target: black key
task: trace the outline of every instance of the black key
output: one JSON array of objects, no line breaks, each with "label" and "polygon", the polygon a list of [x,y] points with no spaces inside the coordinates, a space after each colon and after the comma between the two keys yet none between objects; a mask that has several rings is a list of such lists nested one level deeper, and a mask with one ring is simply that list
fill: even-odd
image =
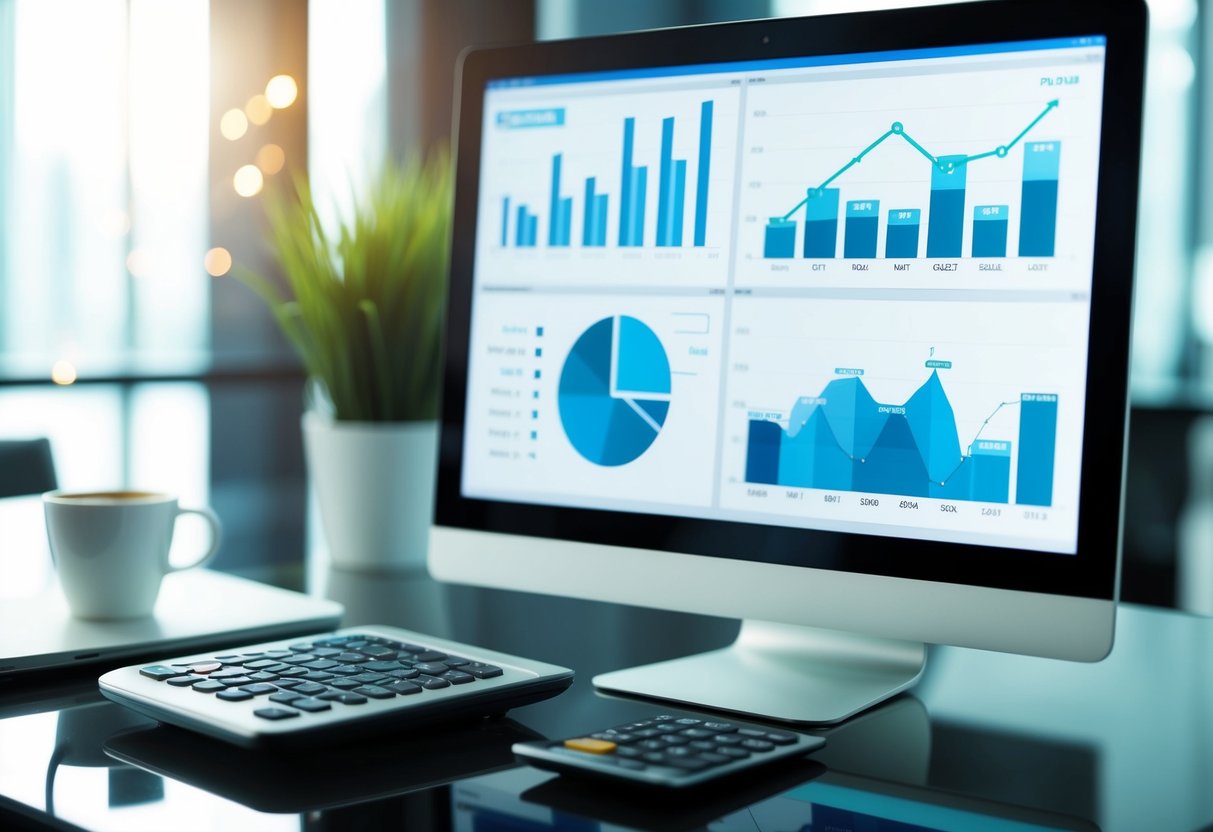
[{"label": "black key", "polygon": [[377,685],[365,685],[354,689],[352,692],[376,699],[387,699],[394,698],[396,692]]},{"label": "black key", "polygon": [[326,701],[338,701],[341,696],[347,692],[339,690],[329,690],[317,695],[315,698]]},{"label": "black key", "polygon": [[653,718],[653,722],[668,722],[672,721],[678,717],[671,715],[659,715]]},{"label": "black key", "polygon": [[253,682],[253,680],[247,676],[242,675],[223,678],[219,680],[222,683],[227,687],[237,687],[249,684]]},{"label": "black key", "polygon": [[297,643],[289,646],[289,650],[296,653],[307,653],[312,649],[313,645],[309,643]]},{"label": "black key", "polygon": [[240,656],[236,654],[228,654],[224,655],[216,656],[215,660],[222,663],[225,663],[233,661],[238,661],[240,658]]},{"label": "black key", "polygon": [[680,718],[674,721],[677,724],[685,726],[696,726],[701,724],[702,720],[691,718]]},{"label": "black key", "polygon": [[746,737],[757,738],[761,738],[766,735],[767,731],[761,729],[749,728],[740,728],[738,733]]},{"label": "black key", "polygon": [[280,679],[275,682],[278,688],[285,689],[292,689],[299,685],[304,684],[303,680],[297,679],[291,679]]},{"label": "black key", "polygon": [[691,772],[702,770],[711,766],[712,764],[704,760],[697,757],[672,757],[667,760],[668,765]]},{"label": "black key", "polygon": [[769,732],[764,735],[763,739],[780,746],[784,746],[794,744],[798,738],[795,735],[783,732]]},{"label": "black key", "polygon": [[305,696],[312,696],[327,690],[326,686],[319,684],[310,682],[306,682],[295,687],[294,691]]},{"label": "black key", "polygon": [[245,685],[239,689],[254,695],[261,695],[273,693],[278,689],[274,685],[263,683],[253,683],[255,684]]},{"label": "black key", "polygon": [[611,730],[598,734],[591,735],[594,738],[614,742],[619,745],[635,742],[637,738],[631,734]]},{"label": "black key", "polygon": [[213,672],[209,675],[211,679],[220,679],[237,677],[247,675],[244,670],[236,668],[229,668]]},{"label": "black key", "polygon": [[260,671],[256,673],[250,674],[249,678],[257,682],[268,682],[275,681],[279,678],[276,674],[264,671]]},{"label": "black key", "polygon": [[640,729],[651,728],[653,724],[655,724],[653,720],[646,720],[630,723],[628,727],[634,730]]},{"label": "black key", "polygon": [[450,682],[441,678],[425,675],[420,675],[413,682],[427,689],[438,689],[445,688],[450,686]]},{"label": "black key", "polygon": [[163,665],[152,665],[140,669],[140,674],[157,681],[163,681],[178,676],[182,674],[183,670]]},{"label": "black key", "polygon": [[314,644],[326,647],[339,647],[347,643],[352,640],[352,636],[335,636],[331,637],[327,637],[322,639],[316,640]]},{"label": "black key", "polygon": [[398,661],[377,660],[368,662],[362,665],[365,671],[376,672],[386,672],[403,669],[401,665]]},{"label": "black key", "polygon": [[663,751],[669,747],[667,743],[655,739],[645,740],[638,743],[637,746],[642,749],[650,751]]},{"label": "black key", "polygon": [[291,656],[292,652],[288,650],[280,650],[278,651],[269,651],[264,654],[266,659],[280,660],[287,657]]},{"label": "black key", "polygon": [[481,663],[469,663],[459,668],[464,672],[468,673],[479,679],[486,679],[503,676],[502,668]]},{"label": "black key", "polygon": [[716,736],[716,732],[699,728],[689,728],[681,732],[681,735],[687,737],[697,739]]},{"label": "black key", "polygon": [[352,680],[364,684],[377,684],[391,678],[380,673],[361,673],[359,674],[347,677]]},{"label": "black key", "polygon": [[764,740],[756,739],[746,739],[741,743],[741,747],[753,751],[764,752],[773,750],[775,746],[771,743]]},{"label": "black key", "polygon": [[745,738],[735,733],[717,735],[714,739],[714,741],[718,746],[729,745],[737,745],[743,742]]},{"label": "black key", "polygon": [[690,742],[689,747],[704,751],[710,752],[715,750],[716,746],[713,742],[704,740],[698,740]]},{"label": "black key", "polygon": [[283,662],[295,665],[300,665],[308,662],[317,660],[316,656],[310,653],[297,653],[287,657],[284,657]]},{"label": "black key", "polygon": [[375,659],[387,660],[395,658],[397,654],[396,650],[383,646],[372,645],[361,650],[362,653]]},{"label": "black key", "polygon": [[237,688],[233,688],[220,691],[215,696],[226,701],[244,701],[253,698],[253,694]]},{"label": "black key", "polygon": [[207,693],[224,690],[226,686],[221,681],[211,680],[210,679],[193,684],[192,688],[197,691]]},{"label": "black key", "polygon": [[441,674],[441,678],[445,679],[454,685],[458,685],[470,683],[475,681],[475,677],[469,674],[456,670],[449,670]]},{"label": "black key", "polygon": [[176,687],[187,687],[204,680],[203,676],[186,675],[182,676],[177,676],[166,680],[168,685]]},{"label": "black key", "polygon": [[670,733],[682,731],[684,727],[672,722],[664,722],[656,725],[655,729],[664,733]]},{"label": "black key", "polygon": [[272,659],[261,659],[244,663],[244,668],[251,670],[260,670],[282,663]]},{"label": "black key", "polygon": [[327,683],[329,686],[335,688],[345,690],[356,688],[362,684],[349,678],[336,678]]},{"label": "black key", "polygon": [[312,654],[321,658],[327,658],[338,655],[343,652],[341,649],[333,647],[316,647],[310,651]]},{"label": "black key", "polygon": [[619,757],[624,758],[629,758],[640,757],[644,752],[635,747],[629,746],[620,746],[615,749],[614,754]]},{"label": "black key", "polygon": [[669,734],[659,738],[657,741],[662,742],[670,746],[680,746],[688,744],[691,741],[686,737],[676,734]]},{"label": "black key", "polygon": [[366,697],[356,693],[350,692],[343,692],[337,701],[347,705],[357,705],[364,704],[368,701]]},{"label": "black key", "polygon": [[303,697],[296,693],[288,691],[276,693],[268,697],[269,700],[277,703],[286,704]]},{"label": "black key", "polygon": [[298,716],[298,712],[276,707],[256,709],[253,713],[259,717],[274,721]]},{"label": "black key", "polygon": [[254,660],[264,656],[264,652],[256,651],[254,652],[247,652],[242,654],[243,660]]},{"label": "black key", "polygon": [[439,676],[448,670],[448,666],[440,662],[418,662],[414,664],[414,668],[420,672],[428,675]]},{"label": "black key", "polygon": [[317,659],[315,660],[304,663],[300,666],[305,667],[311,670],[318,670],[322,671],[339,665],[341,663],[326,659]]},{"label": "black key", "polygon": [[285,677],[301,677],[312,671],[308,671],[307,669],[300,667],[288,667],[287,669],[280,671],[278,675]]},{"label": "black key", "polygon": [[454,656],[448,656],[441,661],[451,667],[462,667],[470,663],[470,661],[466,659]]},{"label": "black key", "polygon": [[418,645],[407,643],[397,644],[397,648],[401,653],[416,654],[427,652],[428,648]]},{"label": "black key", "polygon": [[435,662],[442,662],[447,656],[446,654],[436,651],[428,650],[416,654],[415,661],[424,663]]},{"label": "black key", "polygon": [[725,763],[732,762],[733,758],[727,755],[710,752],[703,752],[699,754],[699,759],[707,761],[713,765],[717,765]]},{"label": "black key", "polygon": [[661,736],[663,732],[650,728],[643,728],[632,732],[634,736],[642,739],[646,739]]},{"label": "black key", "polygon": [[699,753],[697,750],[688,748],[684,746],[670,747],[666,752],[671,758],[680,757],[697,757]]},{"label": "black key", "polygon": [[386,689],[401,695],[406,695],[418,693],[422,691],[422,686],[409,681],[401,680],[385,684]]},{"label": "black key", "polygon": [[387,671],[385,675],[397,679],[413,679],[420,675],[416,669],[408,668],[399,668],[399,669]]},{"label": "black key", "polygon": [[291,701],[288,705],[299,710],[310,712],[318,712],[332,709],[330,703],[319,699],[308,697],[304,697]]},{"label": "black key", "polygon": [[224,663],[213,661],[202,661],[198,662],[192,662],[181,664],[174,664],[174,666],[188,668],[190,672],[202,674],[207,674],[222,669]]},{"label": "black key", "polygon": [[669,764],[669,758],[664,752],[651,752],[643,754],[642,759],[650,763],[657,764]]},{"label": "black key", "polygon": [[339,675],[354,675],[363,672],[360,666],[349,664],[340,664],[330,669],[326,672]]},{"label": "black key", "polygon": [[261,669],[267,672],[274,673],[279,673],[292,667],[290,664],[279,662],[274,662],[276,663]]},{"label": "black key", "polygon": [[306,681],[317,682],[323,682],[335,678],[333,674],[324,671],[316,670],[311,670],[301,677],[297,677]]},{"label": "black key", "polygon": [[367,657],[357,653],[347,651],[340,653],[335,656],[330,657],[339,662],[350,664],[362,663],[368,661]]},{"label": "black key", "polygon": [[716,748],[715,753],[736,759],[744,759],[750,757],[750,752],[743,748],[736,746],[720,746]]}]

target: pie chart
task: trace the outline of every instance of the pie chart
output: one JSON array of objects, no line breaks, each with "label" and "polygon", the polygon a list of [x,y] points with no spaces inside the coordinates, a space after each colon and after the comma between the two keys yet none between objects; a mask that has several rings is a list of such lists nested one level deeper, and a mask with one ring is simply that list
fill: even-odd
[{"label": "pie chart", "polygon": [[558,406],[563,429],[574,449],[589,462],[603,466],[620,466],[631,462],[644,454],[657,438],[668,414],[671,394],[671,375],[669,361],[659,338],[649,327],[634,317],[620,315],[601,319],[585,330],[573,345],[562,369],[558,390]]}]

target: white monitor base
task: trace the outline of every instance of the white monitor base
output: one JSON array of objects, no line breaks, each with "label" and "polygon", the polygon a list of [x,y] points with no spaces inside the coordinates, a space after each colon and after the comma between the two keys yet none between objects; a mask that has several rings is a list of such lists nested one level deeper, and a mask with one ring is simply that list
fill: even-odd
[{"label": "white monitor base", "polygon": [[593,678],[593,684],[603,691],[670,701],[774,720],[808,724],[835,724],[911,687],[921,675],[925,662],[925,646],[921,643],[884,639],[828,630],[747,620],[734,643],[726,648],[683,658],[602,674]]}]

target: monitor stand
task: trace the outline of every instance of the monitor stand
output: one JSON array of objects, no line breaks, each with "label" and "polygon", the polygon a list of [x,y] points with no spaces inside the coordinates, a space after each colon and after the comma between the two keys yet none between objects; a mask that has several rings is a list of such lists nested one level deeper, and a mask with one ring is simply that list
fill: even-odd
[{"label": "monitor stand", "polygon": [[593,678],[594,686],[606,692],[657,699],[782,721],[811,724],[837,723],[911,687],[920,678],[925,662],[925,646],[921,643],[871,637],[838,631],[746,620],[733,644],[722,649],[678,659],[601,674]]}]

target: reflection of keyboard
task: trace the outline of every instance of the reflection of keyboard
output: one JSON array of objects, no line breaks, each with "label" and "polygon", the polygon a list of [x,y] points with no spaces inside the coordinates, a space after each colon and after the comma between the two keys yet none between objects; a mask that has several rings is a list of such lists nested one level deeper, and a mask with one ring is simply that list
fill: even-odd
[{"label": "reflection of keyboard", "polygon": [[260,644],[113,670],[99,678],[100,690],[106,697],[159,720],[247,746],[310,741],[421,722],[504,713],[507,709],[552,697],[572,684],[572,670],[388,627],[376,626],[345,630],[287,642]]}]

